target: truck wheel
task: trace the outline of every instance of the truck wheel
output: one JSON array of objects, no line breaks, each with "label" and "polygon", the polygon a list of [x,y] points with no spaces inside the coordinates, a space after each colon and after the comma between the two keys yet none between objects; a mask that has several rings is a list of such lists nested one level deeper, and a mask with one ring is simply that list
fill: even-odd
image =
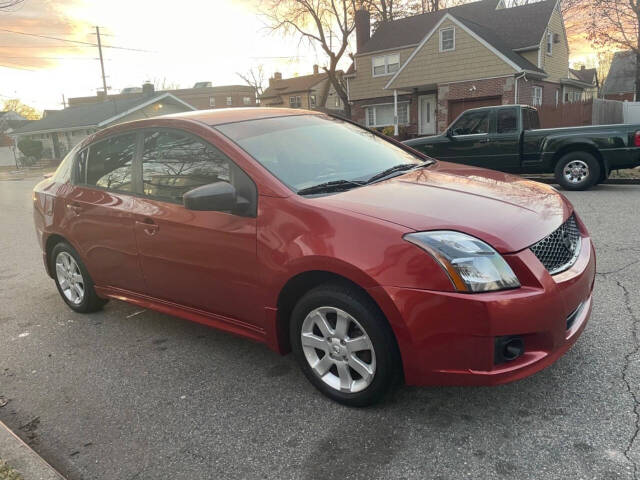
[{"label": "truck wheel", "polygon": [[600,176],[600,164],[594,156],[586,152],[577,151],[571,152],[561,157],[556,166],[555,171],[555,177],[557,181],[564,189],[571,190],[584,190],[596,184]]}]

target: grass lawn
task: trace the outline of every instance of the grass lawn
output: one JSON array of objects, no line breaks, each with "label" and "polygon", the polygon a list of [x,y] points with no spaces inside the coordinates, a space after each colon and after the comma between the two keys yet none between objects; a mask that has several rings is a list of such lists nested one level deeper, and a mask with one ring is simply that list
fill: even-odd
[{"label": "grass lawn", "polygon": [[0,480],[24,480],[22,476],[18,472],[8,465],[0,458]]}]

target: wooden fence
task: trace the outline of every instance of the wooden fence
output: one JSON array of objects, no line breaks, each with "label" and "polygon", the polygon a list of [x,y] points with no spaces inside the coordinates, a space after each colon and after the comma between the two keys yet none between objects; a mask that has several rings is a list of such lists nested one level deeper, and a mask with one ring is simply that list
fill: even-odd
[{"label": "wooden fence", "polygon": [[593,102],[590,99],[589,101],[569,103],[562,103],[558,105],[544,105],[537,107],[539,113],[541,128],[549,128],[592,125]]},{"label": "wooden fence", "polygon": [[540,116],[541,128],[548,128],[610,124],[623,123],[623,102],[611,100],[596,99],[586,100],[587,101],[559,104],[558,106],[550,105],[545,105],[537,107]]}]

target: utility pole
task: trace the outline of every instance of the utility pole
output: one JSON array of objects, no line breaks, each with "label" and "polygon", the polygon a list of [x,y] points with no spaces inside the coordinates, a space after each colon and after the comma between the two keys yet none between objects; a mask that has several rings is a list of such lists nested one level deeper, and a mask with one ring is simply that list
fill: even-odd
[{"label": "utility pole", "polygon": [[99,57],[101,68],[103,86],[104,94],[104,99],[106,102],[107,96],[107,87],[104,66],[103,57],[99,27],[98,25],[94,28],[96,29],[97,41],[99,53]]},{"label": "utility pole", "polygon": [[62,100],[63,108],[65,109],[67,108],[65,96],[66,95],[62,94]]}]

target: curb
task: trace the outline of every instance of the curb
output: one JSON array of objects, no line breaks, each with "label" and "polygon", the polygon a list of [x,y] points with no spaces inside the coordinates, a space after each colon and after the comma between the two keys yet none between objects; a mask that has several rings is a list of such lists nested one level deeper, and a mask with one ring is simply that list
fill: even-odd
[{"label": "curb", "polygon": [[25,480],[64,480],[66,479],[34,451],[4,424],[0,420],[0,458],[13,468],[20,473]]},{"label": "curb", "polygon": [[[619,185],[640,185],[640,178],[635,179],[633,178],[616,178],[612,179],[610,178],[600,184]],[[543,177],[525,176],[524,178],[542,183],[549,184],[557,184],[556,179],[548,177]]]}]

